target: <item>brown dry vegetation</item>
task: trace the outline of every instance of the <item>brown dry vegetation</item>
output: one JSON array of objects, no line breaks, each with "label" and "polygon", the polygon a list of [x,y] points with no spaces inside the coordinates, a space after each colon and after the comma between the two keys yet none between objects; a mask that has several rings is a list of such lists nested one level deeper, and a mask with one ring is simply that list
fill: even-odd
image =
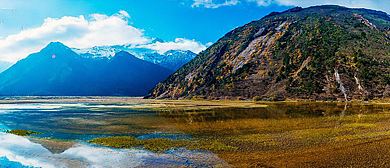
[{"label": "brown dry vegetation", "polygon": [[237,167],[386,167],[390,166],[389,158],[390,150],[387,144],[390,140],[390,112],[384,108],[382,112],[375,113],[371,113],[370,108],[362,108],[363,113],[351,114],[345,115],[339,114],[320,117],[312,116],[313,117],[281,116],[272,119],[256,118],[231,119],[216,121],[200,121],[192,119],[191,121],[179,119],[177,115],[173,119],[178,128],[193,137],[208,140],[216,141],[237,148],[237,150],[231,151],[216,152],[220,157],[229,163]]}]

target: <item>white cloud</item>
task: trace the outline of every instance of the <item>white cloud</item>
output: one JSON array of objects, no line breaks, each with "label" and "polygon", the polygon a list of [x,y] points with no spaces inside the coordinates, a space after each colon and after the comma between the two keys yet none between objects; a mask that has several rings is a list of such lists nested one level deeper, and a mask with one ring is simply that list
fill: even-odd
[{"label": "white cloud", "polygon": [[190,40],[182,38],[176,38],[174,42],[158,42],[158,41],[152,44],[142,45],[138,47],[153,49],[153,50],[157,50],[160,54],[162,54],[167,51],[172,50],[189,50],[195,53],[198,53],[207,48],[206,47],[206,46],[201,43],[194,40]]},{"label": "white cloud", "polygon": [[[0,61],[15,62],[25,57],[34,52],[38,52],[49,43],[55,41],[59,41],[72,48],[88,48],[96,46],[126,45],[133,46],[144,45],[150,43],[151,39],[145,36],[142,29],[134,27],[129,23],[130,15],[125,11],[121,10],[116,14],[109,16],[102,14],[93,14],[88,17],[89,19],[83,16],[73,17],[69,16],[65,16],[61,18],[47,18],[41,26],[34,28],[24,30],[16,34],[10,35],[4,38],[0,38]],[[200,49],[204,49],[203,45],[194,41],[183,39],[181,39],[174,42],[170,42],[161,44],[154,44],[150,47],[157,48],[160,52],[161,50],[178,49],[187,49],[198,53]],[[167,49],[163,49],[164,45]]]},{"label": "white cloud", "polygon": [[90,15],[91,19],[87,20],[84,16],[74,17],[65,16],[61,18],[47,18],[40,27],[24,30],[17,34],[11,35],[3,39],[0,39],[0,46],[1,60],[13,62],[22,58],[31,53],[38,51],[50,42],[55,41],[60,41],[71,47],[91,47],[101,45],[135,44],[140,44],[145,43],[149,40],[143,36],[143,31],[130,25],[127,20],[129,17],[128,13],[124,11],[120,11],[119,13],[111,16],[96,14]]},{"label": "white cloud", "polygon": [[224,6],[228,6],[237,5],[239,2],[239,0],[225,0],[224,2],[218,3],[213,2],[213,0],[194,0],[194,4],[193,2],[192,7],[200,7],[202,6],[206,8],[214,8],[212,9],[218,8]]},{"label": "white cloud", "polygon": [[249,2],[256,2],[258,6],[269,6],[272,2],[272,0],[246,0]]},{"label": "white cloud", "polygon": [[118,16],[124,16],[122,17],[130,18],[130,16],[126,11],[122,10],[120,11],[119,12],[120,15]]}]

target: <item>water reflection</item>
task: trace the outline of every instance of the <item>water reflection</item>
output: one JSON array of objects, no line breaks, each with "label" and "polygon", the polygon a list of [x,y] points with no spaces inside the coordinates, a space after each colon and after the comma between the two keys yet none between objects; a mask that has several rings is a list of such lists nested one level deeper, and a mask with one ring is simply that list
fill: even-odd
[{"label": "water reflection", "polygon": [[[123,104],[59,103],[32,103],[30,104],[0,104],[0,130],[19,129],[26,129],[44,133],[33,138],[26,138],[0,132],[0,165],[13,162],[20,163],[27,166],[42,167],[157,167],[165,166],[176,167],[184,166],[201,167],[209,167],[218,166],[225,167],[229,165],[213,153],[208,152],[190,151],[182,149],[169,151],[163,154],[158,154],[139,149],[119,150],[96,146],[86,143],[86,140],[101,136],[124,135],[136,136],[140,139],[161,138],[177,139],[184,138],[192,138],[186,134],[199,137],[210,135],[213,139],[223,140],[229,138],[220,138],[224,135],[230,136],[234,134],[241,138],[239,147],[252,149],[255,144],[251,142],[246,145],[245,139],[256,140],[260,139],[268,143],[269,137],[261,139],[260,133],[264,133],[281,136],[280,131],[292,131],[294,126],[298,130],[302,130],[301,125],[308,127],[316,123],[318,128],[324,128],[332,124],[333,120],[322,122],[328,120],[317,120],[326,117],[333,116],[341,119],[355,114],[359,115],[386,112],[390,111],[390,105],[323,103],[266,103],[267,107],[259,108],[235,108],[206,110],[159,112],[143,112],[129,109],[129,104]],[[313,120],[301,120],[285,121],[277,127],[278,121],[267,119],[303,119],[308,118]],[[72,141],[71,143],[51,142],[50,138]],[[290,138],[298,132],[286,132],[286,137]],[[271,145],[265,147],[258,144],[262,150],[275,147]],[[340,120],[335,126],[342,125]],[[38,138],[49,138],[49,140],[43,140]],[[238,144],[229,141],[231,145]],[[200,124],[188,124],[190,123],[202,123]],[[291,143],[285,137],[286,142]],[[286,144],[281,147],[288,147]],[[283,138],[274,138],[278,140]]]},{"label": "water reflection", "polygon": [[[140,149],[132,149],[120,150],[96,146],[86,143],[86,140],[102,136],[110,136],[115,134],[126,135],[139,136],[139,138],[171,138],[171,139],[183,137],[188,138],[186,135],[173,133],[161,134],[154,133],[148,134],[150,132],[175,132],[175,128],[170,126],[163,118],[154,113],[129,110],[120,104],[99,104],[77,103],[72,104],[38,103],[30,104],[0,104],[0,165],[6,165],[17,166],[21,164],[26,166],[39,167],[137,167],[147,166],[158,167],[165,165],[178,167],[182,166],[209,167],[217,165],[229,165],[210,152],[190,151],[183,149],[169,151],[163,154],[158,154],[148,151]],[[43,134],[27,138],[4,133],[8,129],[27,129],[44,133]],[[73,141],[53,141],[49,139],[39,139],[42,138],[50,138],[68,140]]]},{"label": "water reflection", "polygon": [[222,121],[226,120],[249,119],[272,119],[295,118],[320,117],[327,116],[338,116],[343,117],[344,115],[363,114],[372,114],[386,111],[390,111],[390,105],[372,104],[364,104],[342,103],[264,103],[269,106],[262,108],[234,108],[216,109],[199,111],[195,110],[191,111],[187,111],[179,110],[167,112],[157,112],[161,116],[171,119],[171,122],[185,123],[202,122]]},{"label": "water reflection", "polygon": [[170,132],[175,131],[175,128],[170,126],[164,118],[160,117],[153,112],[144,112],[131,110],[126,106],[119,104],[116,107],[112,104],[96,104],[82,103],[66,104],[35,103],[31,104],[0,104],[0,121],[5,127],[4,129],[28,129],[43,133],[40,137],[47,137],[51,138],[72,140],[77,139],[87,140],[103,134],[108,135],[112,135],[116,134],[137,136],[155,131],[162,132]]},{"label": "water reflection", "polygon": [[0,133],[0,158],[6,157],[8,159],[0,159],[0,166],[3,165],[10,161],[20,163],[26,166],[50,168],[59,167],[123,167],[137,167],[158,165],[183,166],[189,166],[189,165],[197,167],[204,166],[209,166],[223,165],[227,166],[227,164],[212,153],[204,152],[197,152],[185,150],[173,150],[163,154],[158,154],[143,150],[135,149],[119,150],[107,148],[90,146],[91,145],[77,143],[72,147],[59,154],[54,154],[44,147],[42,145],[32,142],[26,138],[10,134]]},{"label": "water reflection", "polygon": [[3,125],[0,129],[28,129],[44,133],[39,137],[46,137],[71,140],[76,139],[89,140],[102,134],[109,135],[125,135],[138,136],[152,132],[179,133],[182,131],[175,127],[173,123],[182,123],[207,122],[246,119],[271,119],[294,118],[320,117],[327,116],[341,116],[355,114],[377,113],[385,111],[390,111],[390,106],[386,105],[378,105],[368,104],[364,105],[351,103],[347,104],[341,103],[266,103],[267,107],[261,108],[233,108],[206,110],[180,111],[181,110],[166,112],[147,112],[131,110],[129,108],[131,104],[120,104],[66,103],[32,103],[30,104],[0,104],[0,120]]}]

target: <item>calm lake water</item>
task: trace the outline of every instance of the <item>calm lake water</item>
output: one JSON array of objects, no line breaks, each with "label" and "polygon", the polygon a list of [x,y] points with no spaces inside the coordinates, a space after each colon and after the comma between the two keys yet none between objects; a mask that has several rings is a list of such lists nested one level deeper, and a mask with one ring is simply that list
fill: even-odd
[{"label": "calm lake water", "polygon": [[[261,123],[276,121],[300,121],[309,123],[331,119],[335,126],[340,123],[342,118],[349,116],[374,115],[390,111],[388,106],[343,104],[333,103],[269,103],[267,107],[251,109],[239,109],[235,108],[194,111],[148,112],[131,110],[127,107],[133,104],[68,103],[21,103],[17,104],[0,104],[0,167],[146,167],[178,167],[182,166],[199,167],[229,167],[228,162],[217,154],[206,151],[192,151],[184,149],[173,150],[163,153],[156,153],[138,148],[130,149],[116,149],[99,146],[88,143],[88,140],[99,137],[129,135],[140,139],[161,138],[177,139],[197,137],[234,139],[233,135],[239,137],[250,135],[267,134],[275,133],[280,134],[287,131],[293,131],[288,128],[272,129],[267,125],[257,125]],[[11,129],[24,129],[43,133],[29,137],[21,137],[4,132]],[[271,150],[263,146],[258,146],[250,142],[260,150]],[[244,151],[245,143],[238,145],[238,150]],[[231,140],[225,143],[237,143]],[[278,147],[287,148],[286,144]],[[246,150],[249,155],[251,150]],[[275,141],[280,140],[279,136]]]},{"label": "calm lake water", "polygon": [[[155,153],[140,149],[115,149],[102,147],[87,143],[88,140],[98,137],[120,135],[128,135],[137,137],[141,139],[150,138],[157,138],[161,137],[174,139],[189,138],[188,136],[178,131],[167,123],[164,119],[153,112],[143,112],[123,109],[120,104],[95,104],[83,103],[53,104],[34,103],[32,104],[0,104],[0,143],[0,167],[141,167],[145,166],[150,167],[172,166],[177,167],[184,166],[207,167],[228,164],[211,152],[190,151],[185,149],[173,150],[163,153]],[[35,135],[27,138],[5,133],[5,131],[12,129],[24,129],[36,131],[42,133],[41,135]],[[49,142],[44,140],[56,139],[66,141]],[[61,143],[71,143],[71,145],[65,144]]]}]

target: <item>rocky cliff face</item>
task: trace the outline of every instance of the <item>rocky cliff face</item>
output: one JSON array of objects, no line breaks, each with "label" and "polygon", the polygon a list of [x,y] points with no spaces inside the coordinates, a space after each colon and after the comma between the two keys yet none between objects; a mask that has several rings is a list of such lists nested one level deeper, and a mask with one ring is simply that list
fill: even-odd
[{"label": "rocky cliff face", "polygon": [[203,96],[207,98],[223,98],[234,99],[241,97],[249,99],[253,98],[267,100],[304,99],[331,100],[371,99],[375,97],[381,98],[390,96],[390,16],[383,12],[364,9],[354,9],[337,6],[317,6],[308,8],[294,8],[281,13],[274,12],[257,21],[251,22],[228,33],[214,44],[150,91],[148,98],[180,98],[196,96]]}]

